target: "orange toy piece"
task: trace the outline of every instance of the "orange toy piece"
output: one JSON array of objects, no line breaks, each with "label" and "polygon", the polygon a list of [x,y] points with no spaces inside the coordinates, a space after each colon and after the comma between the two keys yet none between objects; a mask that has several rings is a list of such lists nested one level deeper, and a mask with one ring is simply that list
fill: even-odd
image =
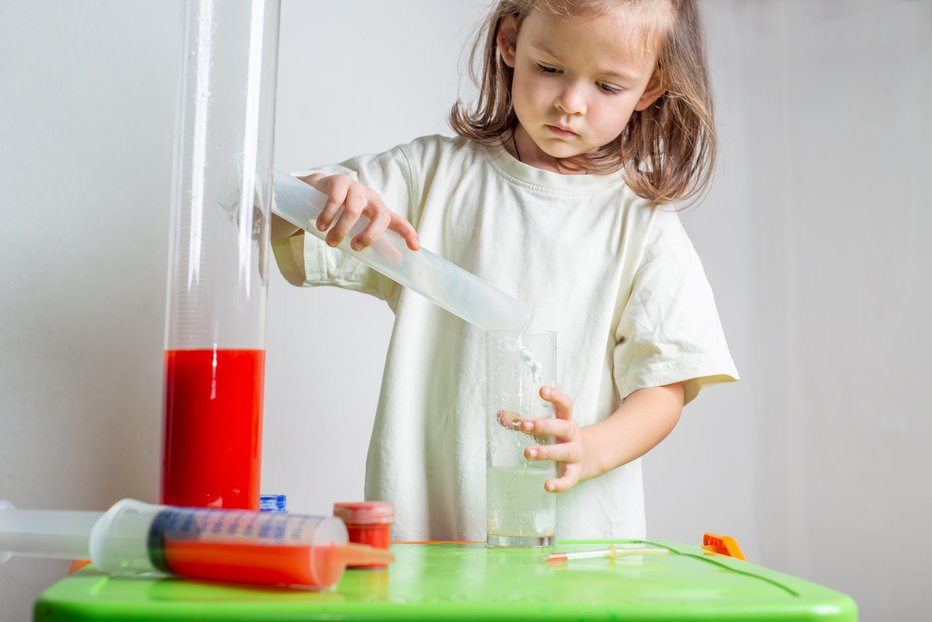
[{"label": "orange toy piece", "polygon": [[746,558],[734,538],[705,532],[703,538],[703,549],[710,552],[746,561]]},{"label": "orange toy piece", "polygon": [[66,575],[70,575],[79,570],[90,564],[92,562],[89,560],[72,560]]}]

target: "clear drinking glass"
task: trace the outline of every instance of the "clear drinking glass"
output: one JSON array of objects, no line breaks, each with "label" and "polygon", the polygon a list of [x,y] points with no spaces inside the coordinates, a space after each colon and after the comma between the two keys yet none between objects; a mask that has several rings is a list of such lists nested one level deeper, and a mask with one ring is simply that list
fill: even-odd
[{"label": "clear drinking glass", "polygon": [[545,490],[545,482],[555,476],[555,463],[551,461],[529,462],[524,458],[524,450],[529,446],[551,443],[551,437],[536,437],[523,433],[514,425],[519,418],[550,418],[554,416],[553,406],[541,398],[539,392],[541,385],[554,385],[556,372],[556,332],[539,330],[535,331],[494,331],[486,333],[487,367],[487,545],[505,547],[533,547],[550,546],[554,543],[556,520],[556,495]]}]

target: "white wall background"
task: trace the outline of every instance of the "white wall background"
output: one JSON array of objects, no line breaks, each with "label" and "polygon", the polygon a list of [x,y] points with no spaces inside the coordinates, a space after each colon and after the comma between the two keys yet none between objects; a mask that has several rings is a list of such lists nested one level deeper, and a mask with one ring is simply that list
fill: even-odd
[{"label": "white wall background", "polygon": [[[857,599],[864,620],[928,618],[930,492],[928,377],[932,209],[932,3],[928,0],[721,0],[703,3],[722,135],[722,160],[714,190],[703,205],[683,217],[711,278],[742,383],[708,391],[689,409],[674,434],[646,458],[650,535],[698,544],[704,529],[734,535],[753,561],[845,591]],[[160,454],[161,365],[173,131],[180,35],[178,2],[100,0],[90,3],[1,0],[0,10],[0,249],[0,497],[29,508],[101,510],[123,496],[156,501]],[[284,169],[307,166],[393,146],[422,134],[446,131],[445,115],[457,95],[471,90],[462,78],[467,38],[486,7],[485,0],[283,1],[275,163]],[[288,494],[292,511],[326,512],[334,500],[361,498],[364,459],[392,317],[383,302],[340,290],[290,288],[276,272],[270,288],[263,489]],[[27,620],[36,594],[65,573],[64,561],[16,559],[0,567],[0,621]]]}]

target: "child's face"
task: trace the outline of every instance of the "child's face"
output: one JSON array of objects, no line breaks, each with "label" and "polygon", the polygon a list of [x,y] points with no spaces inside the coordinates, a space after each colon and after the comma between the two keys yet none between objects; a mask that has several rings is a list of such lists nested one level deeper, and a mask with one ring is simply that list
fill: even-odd
[{"label": "child's face", "polygon": [[615,139],[624,130],[634,110],[645,109],[662,94],[662,88],[651,80],[656,63],[656,52],[647,46],[646,37],[631,28],[640,28],[638,17],[616,7],[594,17],[567,18],[534,11],[526,17],[517,32],[515,18],[506,18],[499,31],[498,46],[505,62],[514,69],[512,100],[519,123],[518,142],[521,159],[527,163],[550,170],[558,170],[554,159],[570,157],[592,152]]}]

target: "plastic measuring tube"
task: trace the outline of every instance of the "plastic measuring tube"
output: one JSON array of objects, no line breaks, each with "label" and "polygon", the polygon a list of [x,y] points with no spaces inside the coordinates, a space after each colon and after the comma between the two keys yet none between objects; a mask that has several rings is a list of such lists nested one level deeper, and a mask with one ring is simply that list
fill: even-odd
[{"label": "plastic measuring tube", "polygon": [[[175,139],[174,171],[171,207],[164,352],[164,424],[160,503],[168,505],[255,510],[259,509],[268,258],[274,106],[280,0],[184,0],[184,30]],[[245,209],[231,209],[222,201],[230,193],[253,200]]]},{"label": "plastic measuring tube", "polygon": [[[368,225],[368,219],[360,218],[338,248],[400,284],[417,292],[448,311],[483,330],[517,330],[526,326],[532,317],[532,308],[462,268],[423,248],[411,252],[403,238],[393,231],[388,231],[366,249],[355,251],[350,246],[350,240]],[[327,202],[327,196],[308,184],[280,170],[273,170],[273,213],[321,239],[326,239],[326,232],[318,231],[315,222]]]},{"label": "plastic measuring tube", "polygon": [[113,575],[167,574],[200,580],[324,589],[336,584],[348,564],[384,564],[392,560],[391,552],[349,542],[346,527],[339,518],[236,510],[170,507],[124,498],[105,512],[22,510],[0,500],[0,562],[14,555],[71,559],[91,559],[98,570]]}]

